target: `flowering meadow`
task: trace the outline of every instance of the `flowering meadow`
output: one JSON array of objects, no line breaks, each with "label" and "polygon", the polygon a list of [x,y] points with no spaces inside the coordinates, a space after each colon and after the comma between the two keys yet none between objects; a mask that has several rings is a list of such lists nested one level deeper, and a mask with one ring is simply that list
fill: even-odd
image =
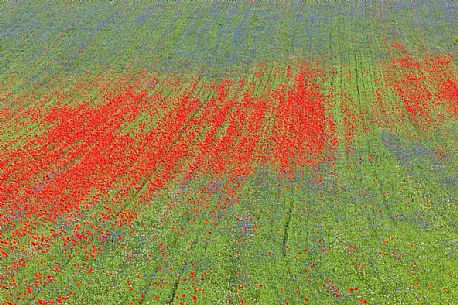
[{"label": "flowering meadow", "polygon": [[458,166],[458,99],[457,52],[458,4],[452,1],[352,1],[142,1],[5,1],[1,3],[0,146],[0,304],[204,304],[393,304],[455,304],[458,299]]}]

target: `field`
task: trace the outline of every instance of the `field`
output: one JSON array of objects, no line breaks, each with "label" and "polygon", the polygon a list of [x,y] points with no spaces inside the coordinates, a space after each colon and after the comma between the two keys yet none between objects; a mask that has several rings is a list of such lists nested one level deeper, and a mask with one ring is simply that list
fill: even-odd
[{"label": "field", "polygon": [[455,304],[458,299],[458,174],[458,84],[457,79],[458,5],[452,1],[175,1],[1,1],[0,94],[0,304],[341,304]]}]

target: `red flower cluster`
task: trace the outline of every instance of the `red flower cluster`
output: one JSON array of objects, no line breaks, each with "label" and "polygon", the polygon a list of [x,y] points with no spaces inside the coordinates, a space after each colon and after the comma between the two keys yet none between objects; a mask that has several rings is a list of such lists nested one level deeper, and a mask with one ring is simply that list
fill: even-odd
[{"label": "red flower cluster", "polygon": [[391,60],[391,64],[385,69],[385,80],[393,89],[397,94],[401,100],[408,117],[412,120],[413,124],[419,128],[424,128],[431,126],[438,122],[443,122],[448,116],[454,119],[458,119],[458,88],[456,78],[452,64],[452,59],[451,55],[439,56],[425,56],[420,60],[416,59],[399,44],[394,45],[400,51],[400,55],[394,56]]},{"label": "red flower cluster", "polygon": [[[103,206],[99,220],[111,220],[118,226],[129,225],[140,209],[125,205],[132,197],[138,205],[150,203],[154,192],[176,178],[185,182],[197,175],[220,177],[242,177],[251,173],[263,162],[286,169],[292,166],[318,162],[333,129],[332,119],[325,112],[325,99],[317,83],[312,69],[304,65],[292,79],[290,67],[286,72],[291,82],[274,88],[266,87],[261,98],[252,82],[223,80],[218,83],[193,81],[186,87],[172,76],[160,82],[155,79],[156,89],[151,92],[142,85],[146,76],[142,74],[127,85],[118,83],[117,91],[110,91],[114,84],[80,83],[71,90],[36,100],[28,106],[22,101],[18,110],[3,109],[0,114],[1,124],[15,133],[1,143],[0,201],[3,205],[0,214],[0,255],[8,258],[7,274],[3,274],[0,279],[1,286],[15,285],[14,273],[29,263],[22,255],[45,254],[54,241],[61,239],[68,252],[79,246],[88,259],[98,254],[100,250],[90,242],[98,227],[96,223],[88,224],[89,230],[84,230],[72,221],[91,210],[94,205]],[[94,88],[101,91],[99,102],[80,100],[76,96]],[[39,226],[58,221],[65,224],[49,233],[36,233]],[[103,240],[110,238],[109,232],[102,232],[98,239]],[[110,204],[105,202],[106,194],[114,191]],[[31,238],[28,249],[19,247]],[[164,93],[173,91],[182,93],[173,96]],[[204,100],[199,92],[211,97]],[[86,273],[92,273],[93,269],[87,268]],[[53,102],[56,96],[62,100]]]}]

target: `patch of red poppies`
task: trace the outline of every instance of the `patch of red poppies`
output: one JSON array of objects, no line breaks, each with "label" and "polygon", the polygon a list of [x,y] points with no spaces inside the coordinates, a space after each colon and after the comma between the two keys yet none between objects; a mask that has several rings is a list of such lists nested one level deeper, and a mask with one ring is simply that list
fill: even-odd
[{"label": "patch of red poppies", "polygon": [[414,58],[399,42],[392,47],[398,52],[391,59],[390,63],[384,71],[386,83],[390,86],[400,99],[407,115],[415,126],[421,129],[433,126],[437,123],[443,122],[450,117],[454,119],[458,118],[458,93],[456,75],[456,68],[453,67],[451,55],[426,55],[419,59]]},{"label": "patch of red poppies", "polygon": [[[81,83],[64,92],[58,92],[28,103],[22,101],[17,109],[3,109],[0,118],[17,136],[8,137],[2,144],[0,182],[0,200],[2,207],[0,214],[0,255],[8,258],[9,272],[0,278],[1,286],[14,285],[14,273],[29,263],[18,254],[46,253],[52,243],[59,238],[73,248],[82,243],[85,248],[90,236],[76,228],[69,236],[65,230],[55,229],[51,232],[36,234],[36,227],[49,223],[73,218],[99,203],[101,198],[111,190],[118,192],[103,213],[103,219],[111,220],[119,226],[130,225],[140,207],[122,207],[128,198],[135,198],[139,205],[148,203],[156,191],[177,178],[188,180],[198,175],[217,177],[237,177],[249,175],[261,164],[270,164],[281,168],[319,162],[333,126],[332,120],[325,112],[325,97],[315,79],[313,69],[304,65],[292,79],[294,83],[265,88],[261,98],[252,84],[244,80],[236,82],[230,80],[202,83],[197,79],[186,86],[175,76],[159,81],[145,74],[130,79],[112,91],[113,85],[99,80],[93,84]],[[99,93],[98,102],[77,97],[85,95],[92,88]],[[204,89],[210,98],[204,100],[198,93]],[[146,84],[153,83],[161,89],[151,90]],[[162,92],[181,92],[173,97]],[[18,246],[29,240],[27,249]]]}]

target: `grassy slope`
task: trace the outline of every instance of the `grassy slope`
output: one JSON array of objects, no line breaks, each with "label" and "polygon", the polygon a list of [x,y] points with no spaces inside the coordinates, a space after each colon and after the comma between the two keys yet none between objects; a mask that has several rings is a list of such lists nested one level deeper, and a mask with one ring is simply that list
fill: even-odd
[{"label": "grassy slope", "polygon": [[[396,134],[379,127],[358,136],[348,154],[344,146],[339,148],[334,168],[327,165],[318,170],[323,177],[322,187],[306,182],[316,175],[311,168],[298,182],[279,179],[268,171],[249,178],[238,192],[238,204],[228,206],[224,213],[214,208],[225,194],[218,192],[198,200],[209,204],[196,215],[191,215],[192,203],[207,180],[195,181],[186,192],[172,185],[163,195],[153,199],[150,207],[145,207],[131,229],[120,228],[116,233],[125,237],[125,247],[103,244],[105,254],[87,263],[97,271],[88,275],[72,265],[85,262],[84,257],[75,257],[71,260],[60,254],[61,243],[54,244],[46,263],[53,256],[65,266],[57,279],[63,294],[66,282],[74,292],[74,303],[125,303],[144,294],[151,304],[167,302],[174,295],[191,303],[191,296],[196,295],[202,304],[223,304],[227,299],[244,300],[249,304],[296,304],[308,297],[313,304],[333,303],[336,296],[325,291],[331,284],[339,288],[346,304],[356,304],[359,294],[371,304],[450,304],[456,297],[456,273],[452,265],[457,248],[456,209],[456,153],[448,149],[453,143],[450,133],[457,125],[450,121],[434,133],[419,132],[407,124],[397,127]],[[112,5],[95,8],[87,4],[50,5],[46,7],[30,2],[23,5],[8,3],[1,5],[7,17],[6,43],[3,48],[5,65],[2,81],[18,95],[40,80],[46,81],[55,73],[62,73],[68,77],[86,71],[96,74],[107,67],[121,70],[127,66],[134,70],[148,68],[173,70],[188,64],[190,69],[202,65],[217,74],[227,68],[242,69],[244,64],[298,54],[307,58],[324,56],[323,61],[336,69],[337,73],[325,85],[336,88],[336,92],[349,94],[353,103],[348,106],[359,113],[373,101],[373,76],[379,73],[377,62],[384,58],[388,43],[393,39],[403,41],[412,52],[420,52],[423,46],[430,50],[435,46],[441,51],[453,52],[453,36],[447,32],[454,21],[445,18],[445,9],[434,9],[431,22],[423,15],[428,13],[425,4],[415,8],[388,5],[383,8],[371,3],[366,9],[368,18],[358,22],[351,5],[327,9],[318,4],[302,4],[303,14],[281,4],[270,6],[229,5],[197,7],[183,4],[181,16],[174,18],[166,3],[156,3],[157,10],[140,7]],[[427,150],[442,145],[450,155],[449,161],[438,161],[415,150],[421,143]],[[39,259],[17,278],[26,277],[40,264]],[[152,280],[161,283],[162,278],[170,283],[162,288],[147,286]],[[336,114],[337,130],[343,133],[344,125]],[[420,140],[400,140],[416,132]],[[36,297],[58,293],[43,289]],[[412,149],[390,147],[393,141]],[[158,241],[168,246],[160,255]],[[349,287],[359,287],[358,291],[347,296]],[[89,219],[100,211],[94,210],[83,216]],[[415,22],[425,23],[426,30],[414,26]],[[135,292],[128,291],[127,280],[132,282]],[[334,112],[340,114],[337,94]],[[93,285],[75,286],[76,281]],[[196,280],[190,279],[190,272],[196,273]],[[151,259],[145,260],[148,253],[154,253]],[[176,282],[186,275],[189,280]],[[176,234],[183,227],[183,237]],[[34,18],[24,19],[33,12]],[[182,202],[173,207],[172,202]]]}]

